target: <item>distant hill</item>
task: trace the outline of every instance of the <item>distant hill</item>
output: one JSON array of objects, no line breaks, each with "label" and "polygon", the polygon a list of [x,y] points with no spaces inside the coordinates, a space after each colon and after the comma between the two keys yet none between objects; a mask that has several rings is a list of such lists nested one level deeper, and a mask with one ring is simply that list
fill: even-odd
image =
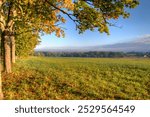
[{"label": "distant hill", "polygon": [[95,51],[105,51],[120,52],[150,52],[150,35],[148,36],[147,36],[136,39],[133,41],[123,43],[119,43],[110,45],[99,46],[95,46],[79,47],[67,47],[51,48],[47,48],[37,49],[34,51],[39,51],[54,52],[80,52]]},{"label": "distant hill", "polygon": [[95,47],[95,49],[101,51],[101,50],[104,51],[104,50],[107,51],[115,51],[130,52],[150,52],[150,36],[148,36],[144,38],[140,38],[130,42],[122,43],[115,44],[111,45],[107,45],[100,47]]}]

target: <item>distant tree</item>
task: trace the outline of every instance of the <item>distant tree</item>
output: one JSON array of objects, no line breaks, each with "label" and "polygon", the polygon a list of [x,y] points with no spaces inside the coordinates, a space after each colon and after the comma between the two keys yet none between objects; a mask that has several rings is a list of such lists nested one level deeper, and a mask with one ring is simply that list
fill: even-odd
[{"label": "distant tree", "polygon": [[95,51],[92,51],[88,52],[35,52],[34,55],[37,56],[41,56],[56,57],[86,57],[101,58],[111,58],[118,57],[122,57],[126,56],[126,54],[122,52],[107,52]]}]

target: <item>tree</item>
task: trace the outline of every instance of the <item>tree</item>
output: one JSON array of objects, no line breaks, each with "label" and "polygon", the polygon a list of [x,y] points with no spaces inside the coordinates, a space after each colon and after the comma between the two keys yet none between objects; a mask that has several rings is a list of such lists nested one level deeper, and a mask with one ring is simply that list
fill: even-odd
[{"label": "tree", "polygon": [[109,35],[109,30],[108,26],[112,26],[113,25],[110,20],[111,19],[118,19],[121,15],[124,18],[130,17],[128,12],[126,12],[126,8],[134,8],[139,4],[139,0],[40,0],[42,1],[36,0],[0,0],[0,29],[1,35],[0,33],[2,43],[4,50],[4,68],[7,73],[11,73],[11,51],[15,52],[14,51],[14,45],[15,37],[14,39],[15,30],[21,26],[29,26],[30,28],[29,30],[48,33],[49,34],[55,32],[58,37],[65,34],[64,33],[64,32],[60,26],[61,23],[65,23],[66,19],[65,21],[64,15],[67,15],[76,25],[76,27],[79,31],[79,33],[83,33],[85,30],[90,29],[92,32],[95,28],[96,29],[100,32],[105,32]]},{"label": "tree", "polygon": [[45,5],[42,0],[40,2],[36,0],[37,1],[31,1],[33,0],[28,1],[16,0],[1,0],[0,3],[1,12],[0,17],[1,35],[2,40],[4,51],[4,67],[6,72],[9,73],[11,72],[11,56],[12,58],[14,54],[11,55],[10,50],[13,54],[15,49],[13,49],[11,50],[11,47],[14,48],[15,44],[14,33],[15,35],[15,29],[19,28],[19,26],[27,26],[31,28],[27,30],[34,31],[36,31],[48,33],[56,32],[56,35],[59,36],[64,33],[63,32],[56,23],[64,22],[64,20],[61,16],[57,15],[58,10],[52,9],[54,8],[49,5]]},{"label": "tree", "polygon": [[21,29],[17,29],[17,33],[22,32],[23,32],[25,33],[20,34],[15,36],[15,41],[16,45],[15,43],[16,47],[15,52],[16,56],[21,57],[25,57],[30,56],[28,55],[32,53],[34,48],[35,48],[38,43],[39,45],[40,39],[40,35],[39,37],[38,33],[28,32],[23,31],[27,29],[22,28]]}]

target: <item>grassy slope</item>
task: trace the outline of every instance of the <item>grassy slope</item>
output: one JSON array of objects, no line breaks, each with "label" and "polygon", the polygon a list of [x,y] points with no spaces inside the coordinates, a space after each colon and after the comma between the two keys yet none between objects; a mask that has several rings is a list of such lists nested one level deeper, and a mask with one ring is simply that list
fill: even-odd
[{"label": "grassy slope", "polygon": [[150,99],[150,60],[146,59],[105,59],[83,58],[41,58],[31,57],[27,59],[18,60],[14,67],[14,73],[7,75],[3,74],[3,87],[5,99]]}]

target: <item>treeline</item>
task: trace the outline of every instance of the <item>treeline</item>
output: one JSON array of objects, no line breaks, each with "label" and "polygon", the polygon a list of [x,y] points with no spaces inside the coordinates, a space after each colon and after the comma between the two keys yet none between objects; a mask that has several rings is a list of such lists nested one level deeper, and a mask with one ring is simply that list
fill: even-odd
[{"label": "treeline", "polygon": [[34,52],[34,56],[38,56],[53,57],[86,57],[101,58],[108,58],[123,57],[150,57],[150,52],[145,52],[147,53],[141,52],[130,52],[126,53],[122,52],[101,52],[97,51],[83,52],[40,52],[36,51],[38,52]]}]

